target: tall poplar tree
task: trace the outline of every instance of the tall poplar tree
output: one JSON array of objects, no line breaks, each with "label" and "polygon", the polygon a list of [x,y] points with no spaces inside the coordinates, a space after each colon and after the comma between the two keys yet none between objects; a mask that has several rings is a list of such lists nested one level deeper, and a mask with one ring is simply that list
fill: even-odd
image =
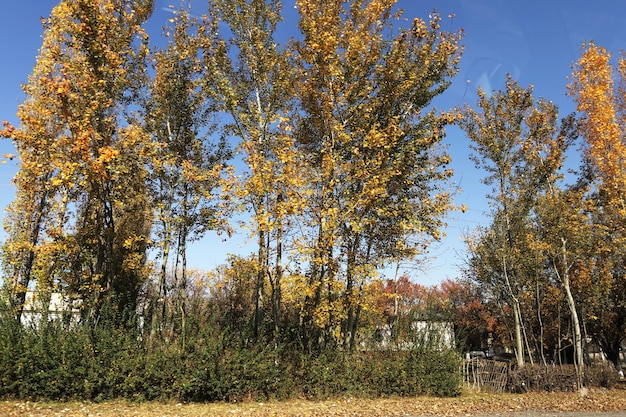
[{"label": "tall poplar tree", "polygon": [[593,217],[596,253],[588,262],[587,267],[594,270],[595,301],[589,305],[597,307],[588,323],[590,329],[611,361],[621,371],[620,351],[622,342],[626,337],[626,274],[625,270],[626,254],[624,250],[626,239],[626,205],[625,201],[626,185],[626,56],[619,57],[615,65],[611,62],[612,54],[602,47],[591,42],[583,45],[581,57],[574,66],[569,92],[576,102],[580,118],[580,132],[584,140],[584,157],[588,164],[590,174],[586,180],[593,187],[591,198],[595,207]]},{"label": "tall poplar tree", "polygon": [[[237,148],[245,164],[245,170],[224,183],[225,195],[238,199],[237,205],[251,214],[250,228],[258,247],[257,259],[258,265],[254,295],[255,311],[252,330],[255,337],[259,336],[266,309],[273,312],[274,334],[278,331],[280,324],[284,229],[289,217],[297,209],[299,196],[296,190],[300,182],[299,157],[292,144],[290,113],[294,95],[293,71],[287,50],[276,41],[275,34],[277,25],[281,19],[281,2],[277,0],[210,0],[208,15],[202,20],[201,43],[204,68],[204,92],[215,104],[215,110],[225,115],[227,121],[222,124],[222,135],[238,140]],[[263,297],[266,281],[271,284],[271,299],[268,303]]]},{"label": "tall poplar tree", "polygon": [[[12,273],[9,279],[19,285],[18,292],[23,293],[32,278],[33,266],[46,252],[45,265],[39,265],[39,281],[55,282],[82,300],[87,317],[97,319],[105,302],[116,317],[124,310],[133,310],[139,286],[143,280],[149,216],[146,207],[145,169],[141,157],[146,138],[140,126],[128,122],[126,109],[132,100],[143,72],[147,38],[140,27],[152,13],[153,1],[103,0],[65,0],[55,7],[44,26],[43,44],[34,69],[24,89],[27,97],[18,114],[21,124],[18,128],[5,129],[4,135],[12,138],[20,154],[21,168],[16,185],[17,199],[10,210],[27,210],[24,222],[16,213],[9,215],[9,238],[5,247],[5,265]],[[34,204],[25,202],[34,196]]]},{"label": "tall poplar tree", "polygon": [[296,3],[300,16],[299,26],[304,38],[295,44],[301,77],[298,86],[302,110],[298,115],[297,133],[298,147],[305,156],[309,178],[307,202],[304,221],[309,231],[299,246],[308,260],[308,283],[302,328],[304,339],[314,344],[318,341],[337,342],[346,347],[353,347],[363,304],[362,293],[364,283],[375,275],[377,269],[397,259],[410,259],[422,252],[426,240],[439,237],[443,214],[450,208],[449,196],[443,185],[452,172],[445,168],[450,159],[438,146],[451,115],[428,109],[433,99],[447,88],[460,56],[459,33],[446,32],[441,29],[439,16],[435,13],[429,23],[416,17],[411,24],[395,33],[390,29],[396,2],[392,0],[315,1],[300,0]]},{"label": "tall poplar tree", "polygon": [[[216,191],[225,160],[229,157],[229,147],[222,141],[215,143],[209,139],[215,131],[215,116],[202,90],[202,67],[198,49],[199,40],[194,19],[189,14],[188,5],[173,11],[172,25],[164,30],[169,44],[154,54],[155,77],[152,81],[149,96],[145,103],[144,118],[154,144],[154,151],[150,163],[150,186],[154,215],[153,233],[159,261],[157,302],[162,304],[153,306],[152,329],[167,326],[166,307],[175,295],[177,305],[172,309],[184,315],[185,309],[183,302],[187,284],[187,266],[186,255],[188,243],[201,238],[207,230],[221,229],[223,217],[219,215]],[[173,282],[167,280],[173,275]]]}]

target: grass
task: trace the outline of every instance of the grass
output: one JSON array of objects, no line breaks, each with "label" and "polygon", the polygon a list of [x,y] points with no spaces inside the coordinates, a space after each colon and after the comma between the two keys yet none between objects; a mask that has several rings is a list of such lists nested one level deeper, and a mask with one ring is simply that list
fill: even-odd
[{"label": "grass", "polygon": [[78,402],[60,403],[13,401],[8,400],[0,402],[0,415],[9,417],[18,416],[83,416],[104,417],[123,416],[146,417],[168,416],[173,417],[228,416],[270,416],[285,417],[308,416],[360,416],[377,417],[438,415],[439,416],[458,416],[497,413],[509,413],[529,411],[538,411],[569,412],[575,411],[598,412],[613,412],[626,410],[626,389],[603,390],[590,390],[584,395],[577,393],[492,394],[467,391],[457,398],[442,398],[426,397],[404,398],[366,399],[345,398],[318,402],[302,400],[263,403],[249,402],[238,403],[184,404],[150,402],[144,403],[132,403],[121,401],[98,403],[82,403]]}]

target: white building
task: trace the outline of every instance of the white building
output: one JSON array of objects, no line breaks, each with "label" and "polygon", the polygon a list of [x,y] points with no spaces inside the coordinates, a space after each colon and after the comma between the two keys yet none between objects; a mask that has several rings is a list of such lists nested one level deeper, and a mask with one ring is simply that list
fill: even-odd
[{"label": "white building", "polygon": [[445,322],[429,321],[420,320],[411,323],[411,336],[400,341],[394,341],[392,335],[392,326],[388,324],[383,326],[379,327],[377,331],[376,344],[381,347],[386,348],[395,345],[396,349],[404,350],[412,349],[419,345],[423,344],[437,349],[454,348],[455,344],[454,325],[450,322]]},{"label": "white building", "polygon": [[[61,293],[53,292],[50,296],[47,315],[49,321],[60,320],[68,317],[69,314],[71,322],[77,322],[80,318],[80,302],[72,302],[65,298]],[[21,317],[21,324],[27,326],[37,326],[43,318],[43,312],[45,308],[46,301],[39,292],[33,291],[27,291]]]}]

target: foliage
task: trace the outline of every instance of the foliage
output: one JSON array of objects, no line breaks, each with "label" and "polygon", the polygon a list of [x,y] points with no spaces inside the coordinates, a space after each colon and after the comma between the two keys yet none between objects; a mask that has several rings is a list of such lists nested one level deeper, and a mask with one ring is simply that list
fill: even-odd
[{"label": "foliage", "polygon": [[431,106],[433,98],[445,90],[456,71],[460,53],[460,34],[441,30],[441,17],[434,12],[429,22],[418,18],[397,34],[387,30],[392,21],[394,1],[330,1],[321,11],[316,1],[297,1],[300,18],[299,27],[304,37],[295,44],[301,78],[298,83],[301,107],[296,122],[297,149],[304,154],[308,175],[307,204],[302,214],[308,233],[297,241],[299,252],[306,256],[308,287],[301,330],[305,343],[328,343],[354,348],[361,315],[368,306],[363,290],[379,268],[400,260],[415,259],[429,242],[440,237],[444,213],[450,209],[450,196],[445,186],[452,173],[447,167],[449,156],[438,147],[444,134],[444,128],[453,118],[453,114],[435,111]]},{"label": "foliage", "polygon": [[[457,347],[501,354],[496,348],[513,347],[519,367],[515,377],[529,386],[548,387],[557,376],[545,366],[564,362],[571,345],[576,350],[577,384],[611,384],[609,371],[583,370],[584,342],[591,336],[619,369],[620,346],[626,336],[624,223],[626,62],[622,56],[613,67],[610,52],[591,43],[585,44],[568,89],[578,105],[579,118],[558,119],[557,107],[507,77],[505,91],[480,92],[477,106],[447,111],[434,109],[433,100],[445,91],[458,70],[462,32],[445,32],[437,12],[396,27],[402,15],[394,0],[297,1],[299,35],[281,44],[277,30],[283,16],[279,0],[208,0],[206,13],[196,18],[188,1],[172,11],[164,48],[152,47],[142,26],[153,12],[153,0],[62,0],[44,23],[43,43],[18,112],[20,126],[3,125],[0,136],[14,140],[20,160],[15,199],[6,212],[2,264],[5,278],[0,315],[0,396],[35,399],[226,401],[311,398],[435,395],[456,396],[460,394],[459,356],[434,332],[420,332],[422,322],[432,329],[454,328]],[[379,270],[404,261],[417,261],[442,234],[446,213],[452,209],[450,159],[442,145],[446,125],[457,121],[472,142],[473,159],[491,190],[492,223],[470,237],[467,278],[427,288],[402,275],[386,281],[376,279]],[[187,268],[187,246],[211,230],[232,234],[238,214],[257,245],[255,255],[228,258],[226,264],[207,273]],[[583,138],[584,164],[577,183],[567,188],[560,183],[566,150],[578,134]],[[80,310],[80,319],[55,320],[50,308],[53,293]],[[38,322],[21,326],[28,290],[36,290]]]},{"label": "foliage", "polygon": [[583,139],[583,154],[586,167],[581,182],[589,187],[590,192],[587,196],[591,209],[589,214],[593,230],[591,238],[593,250],[585,258],[581,269],[586,282],[594,290],[589,294],[588,327],[617,369],[622,369],[618,353],[626,336],[626,301],[625,297],[626,277],[624,270],[625,254],[623,250],[626,233],[624,194],[626,187],[625,146],[626,118],[625,107],[626,59],[622,56],[618,58],[616,66],[611,61],[611,52],[591,42],[583,44],[581,57],[574,67],[569,92],[576,102],[580,117],[580,132]]},{"label": "foliage", "polygon": [[523,302],[534,278],[533,271],[543,268],[533,250],[528,224],[539,194],[553,186],[563,161],[564,152],[571,141],[571,122],[565,119],[559,129],[556,106],[543,98],[535,102],[532,86],[523,88],[508,76],[505,90],[492,92],[491,96],[479,89],[478,110],[466,106],[459,124],[471,140],[474,153],[472,158],[477,166],[487,172],[483,182],[491,188],[490,203],[493,208],[492,225],[479,231],[476,239],[469,242],[471,255],[469,271],[471,278],[480,283],[496,302],[511,309],[512,315],[512,337],[518,366],[524,366],[525,351],[529,351],[528,340],[524,335],[525,331]]},{"label": "foliage", "polygon": [[[586,340],[593,339],[619,371],[622,366],[617,354],[625,336],[623,252],[624,224],[622,196],[623,192],[624,92],[624,58],[619,58],[615,67],[607,50],[592,43],[585,43],[581,57],[574,67],[569,93],[577,103],[578,117],[565,117],[559,126],[555,107],[545,100],[533,101],[532,88],[522,89],[509,78],[505,92],[495,91],[490,97],[481,91],[477,110],[466,106],[461,125],[474,143],[475,161],[487,174],[485,182],[492,186],[493,222],[488,228],[478,228],[469,240],[468,279],[485,290],[481,300],[494,313],[493,340],[507,347],[514,343],[519,366],[526,360],[549,364],[576,363],[578,386],[589,382],[584,371]],[[559,170],[564,163],[565,151],[579,135],[582,139],[583,163],[576,183],[568,187],[561,184]],[[574,359],[568,357],[571,347],[575,352]]]},{"label": "foliage", "polygon": [[147,37],[140,27],[152,12],[152,1],[137,1],[131,6],[127,1],[111,0],[88,1],[66,0],[57,5],[44,25],[43,43],[33,72],[24,88],[27,97],[17,113],[22,125],[17,128],[7,126],[1,135],[13,139],[20,156],[20,169],[16,178],[16,201],[9,208],[7,227],[9,236],[4,246],[3,263],[11,291],[18,306],[24,304],[24,293],[33,281],[45,292],[57,287],[82,300],[86,319],[98,320],[101,306],[108,303],[118,315],[128,308],[133,309],[138,289],[145,278],[144,266],[149,217],[145,181],[147,173],[143,164],[147,138],[141,126],[132,122],[128,111],[141,80],[147,48]]},{"label": "foliage", "polygon": [[[443,31],[439,14],[432,12],[429,22],[416,17],[407,27],[394,30],[395,0],[335,1],[324,5],[305,0],[298,1],[300,40],[281,44],[275,32],[282,18],[280,1],[210,0],[200,18],[191,13],[191,4],[183,1],[164,30],[167,45],[153,49],[143,26],[155,7],[152,0],[63,0],[44,24],[43,46],[25,90],[27,99],[19,109],[20,127],[6,125],[0,134],[15,141],[22,164],[16,180],[17,198],[9,209],[3,264],[19,321],[27,290],[36,288],[44,297],[56,291],[80,305],[83,322],[97,323],[115,318],[122,326],[141,309],[153,341],[186,334],[189,317],[184,303],[190,283],[186,261],[187,245],[211,230],[231,232],[234,215],[243,212],[258,248],[248,265],[239,262],[216,274],[230,275],[243,298],[241,309],[218,305],[226,314],[218,325],[242,331],[241,343],[294,340],[313,350],[357,347],[361,321],[375,310],[370,284],[381,267],[421,255],[432,240],[438,240],[451,202],[446,182],[451,178],[450,159],[440,144],[455,113],[435,110],[431,102],[449,86],[460,59],[462,33]],[[225,165],[231,156],[227,140],[233,141],[237,167]],[[142,290],[151,296],[145,306],[137,304]],[[253,288],[252,301],[241,289],[242,283]],[[153,253],[159,266],[155,272],[148,260]],[[291,304],[283,306],[283,294]]]},{"label": "foliage", "polygon": [[452,350],[436,350],[424,345],[410,351],[370,351],[353,353],[329,350],[313,354],[296,350],[288,346],[275,347],[245,346],[229,337],[230,328],[219,332],[207,325],[187,335],[184,346],[144,339],[139,331],[130,331],[112,326],[102,326],[96,329],[77,324],[68,327],[57,321],[42,324],[36,328],[22,328],[5,312],[2,316],[0,380],[5,381],[0,391],[0,396],[36,400],[77,400],[100,401],[122,398],[134,401],[156,400],[167,401],[229,401],[283,399],[303,397],[314,399],[347,396],[373,397],[395,395],[458,395],[460,391],[459,358]]}]

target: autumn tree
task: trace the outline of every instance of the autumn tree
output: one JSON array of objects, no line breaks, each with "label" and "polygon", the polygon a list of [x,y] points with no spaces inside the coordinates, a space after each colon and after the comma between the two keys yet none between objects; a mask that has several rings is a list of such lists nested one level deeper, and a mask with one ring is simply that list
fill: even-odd
[{"label": "autumn tree", "polygon": [[581,302],[586,302],[588,291],[581,291],[576,295],[575,279],[580,279],[579,262],[583,259],[587,259],[592,250],[591,224],[583,195],[584,190],[573,188],[565,190],[554,188],[539,196],[534,217],[537,236],[536,248],[544,255],[547,266],[553,272],[554,282],[562,288],[570,314],[573,332],[572,342],[574,347],[575,361],[579,378],[578,382],[581,387],[584,364],[583,357],[584,342],[583,338],[582,307]]},{"label": "autumn tree", "polygon": [[561,164],[566,142],[564,135],[558,133],[557,109],[555,105],[543,99],[535,102],[531,87],[524,89],[509,77],[506,82],[506,90],[493,92],[490,96],[480,89],[477,109],[466,107],[460,125],[472,142],[473,159],[477,167],[484,170],[488,174],[482,181],[493,189],[488,197],[494,210],[493,222],[489,230],[485,230],[471,250],[476,257],[473,265],[479,273],[476,278],[485,282],[511,307],[514,322],[513,338],[518,366],[524,366],[525,345],[523,315],[521,299],[524,291],[529,259],[523,255],[529,251],[527,221],[538,193],[552,183]]},{"label": "autumn tree", "polygon": [[[564,163],[566,150],[578,136],[577,126],[573,115],[564,118],[559,128],[556,118],[558,114],[554,111],[534,111],[528,121],[532,134],[524,149],[529,161],[543,171],[544,185],[536,196],[531,215],[535,227],[528,233],[529,251],[537,260],[532,270],[535,274],[535,303],[537,310],[537,318],[540,327],[539,331],[543,334],[543,319],[541,310],[541,294],[551,282],[547,277],[551,275],[555,278],[554,283],[562,288],[571,318],[572,336],[579,387],[581,387],[584,367],[583,354],[584,345],[579,302],[575,300],[572,291],[572,280],[575,264],[584,252],[588,227],[584,205],[580,203],[584,190],[579,187],[571,187],[563,191],[556,182],[563,177],[558,170]],[[538,344],[541,352],[545,343],[540,337]]]},{"label": "autumn tree", "polygon": [[459,34],[441,31],[439,16],[435,13],[429,23],[416,17],[408,28],[403,28],[396,34],[389,30],[393,18],[395,1],[331,1],[322,3],[302,0],[297,2],[303,39],[295,44],[302,75],[299,87],[302,111],[298,121],[298,147],[307,157],[311,191],[305,216],[310,231],[301,248],[308,257],[310,294],[303,328],[306,340],[332,340],[335,328],[340,329],[341,337],[338,342],[347,347],[353,346],[362,306],[359,298],[364,283],[374,275],[377,268],[395,259],[410,259],[420,253],[428,237],[438,239],[443,215],[449,207],[449,197],[442,185],[452,172],[444,169],[450,158],[437,148],[450,115],[427,110],[433,98],[444,91],[455,72],[460,53]]},{"label": "autumn tree", "polygon": [[254,322],[255,306],[255,283],[258,273],[258,261],[252,256],[246,258],[230,255],[224,264],[208,274],[208,290],[214,315],[219,325],[226,343],[232,343],[236,345],[245,346],[247,341],[253,336],[254,328],[249,324]]},{"label": "autumn tree", "polygon": [[410,326],[410,321],[415,320],[418,316],[426,297],[427,288],[422,285],[412,282],[408,276],[403,275],[395,279],[388,279],[384,281],[379,280],[375,280],[366,287],[372,287],[375,295],[375,307],[371,309],[377,311],[380,317],[378,321],[378,326],[387,326],[393,339],[397,339],[400,335],[402,329],[407,330]]},{"label": "autumn tree", "polygon": [[461,279],[453,280],[447,279],[431,289],[432,296],[437,302],[437,309],[440,315],[439,320],[453,323],[457,348],[463,351],[491,349],[498,332],[497,315],[494,304],[483,295],[480,287],[473,282]]},{"label": "autumn tree", "polygon": [[[165,35],[169,42],[165,48],[156,51],[153,58],[155,71],[149,94],[144,103],[144,119],[155,146],[148,166],[151,173],[149,182],[154,213],[153,234],[160,266],[158,273],[158,292],[155,299],[162,304],[153,308],[152,327],[166,325],[166,307],[174,295],[178,300],[173,308],[177,312],[185,313],[184,299],[187,283],[187,244],[200,238],[210,229],[220,230],[225,216],[220,216],[216,194],[220,174],[229,155],[229,148],[224,141],[215,143],[209,139],[215,130],[212,109],[201,88],[202,69],[198,48],[199,39],[192,19],[187,8],[183,7],[179,10],[173,10],[172,26],[165,29]],[[168,286],[167,278],[172,273],[174,278]]]},{"label": "autumn tree", "polygon": [[611,61],[611,53],[591,42],[583,45],[582,55],[574,67],[569,92],[576,102],[580,118],[580,132],[584,140],[584,158],[588,163],[588,183],[592,185],[592,192],[590,196],[597,208],[592,215],[598,251],[587,263],[586,267],[593,271],[594,281],[592,285],[597,289],[596,300],[601,306],[588,325],[604,351],[617,368],[622,369],[619,354],[621,344],[626,336],[626,302],[624,298],[626,285],[626,275],[624,271],[625,254],[623,249],[626,236],[624,193],[626,189],[626,147],[625,143],[626,121],[626,57],[620,56],[615,66]]},{"label": "autumn tree", "polygon": [[[599,177],[602,190],[608,194],[608,198],[623,217],[626,210],[623,199],[623,194],[626,187],[626,148],[624,144],[624,126],[626,115],[624,95],[626,91],[626,59],[620,58],[616,70],[610,62],[611,55],[607,50],[592,43],[583,45],[583,54],[574,68],[572,82],[569,86],[570,95],[577,101],[577,109],[581,114],[580,130],[585,140],[584,152]],[[613,79],[617,70],[618,84]]]},{"label": "autumn tree", "polygon": [[[251,213],[250,229],[257,242],[259,267],[255,287],[255,335],[259,335],[265,311],[271,311],[275,336],[280,326],[281,298],[281,283],[284,267],[283,247],[285,225],[288,218],[297,208],[299,197],[296,191],[300,185],[299,157],[292,144],[290,112],[294,94],[293,71],[288,52],[276,39],[276,27],[281,19],[281,3],[276,0],[210,0],[207,16],[201,22],[201,43],[204,72],[203,91],[215,104],[215,110],[226,115],[228,121],[222,124],[222,135],[238,140],[237,149],[245,164],[245,172],[233,174],[223,185],[226,197],[236,199],[233,205]],[[271,285],[271,299],[269,303],[262,297],[266,281]]]},{"label": "autumn tree", "polygon": [[[5,265],[12,273],[10,280],[19,284],[18,292],[23,292],[30,283],[37,259],[46,262],[35,266],[42,273],[37,280],[55,281],[84,301],[85,313],[96,320],[106,300],[112,313],[119,318],[123,310],[133,309],[138,289],[145,276],[144,266],[149,220],[146,201],[145,172],[141,157],[146,137],[139,125],[124,122],[128,115],[127,110],[143,69],[147,39],[140,26],[152,13],[152,1],[101,0],[97,1],[67,0],[55,7],[44,25],[43,44],[33,72],[24,88],[27,99],[19,109],[20,127],[5,129],[4,135],[13,139],[20,154],[22,167],[16,183],[17,195],[13,210],[26,210],[26,221],[20,221],[17,214],[9,216],[10,237],[5,248]],[[36,198],[30,203],[25,202],[32,197]]]},{"label": "autumn tree", "polygon": [[[20,169],[14,179],[16,190],[15,200],[7,207],[4,225],[8,235],[2,249],[3,274],[5,278],[4,284],[9,292],[18,322],[20,319],[27,292],[33,281],[37,282],[43,278],[36,273],[40,270],[37,255],[41,250],[48,228],[53,229],[56,225],[48,226],[46,220],[50,215],[56,219],[65,215],[63,200],[55,202],[53,189],[48,184],[53,174],[53,169],[44,163],[42,152],[38,150],[51,147],[50,137],[46,134],[51,124],[47,126],[37,123],[37,112],[30,112],[29,119],[32,123],[29,130],[33,140],[27,147],[21,144],[22,135],[26,136],[25,129],[17,130],[8,124],[0,133],[4,137],[12,138],[21,157]],[[51,282],[45,278],[42,287]],[[49,109],[40,109],[47,113]],[[25,110],[23,106],[19,114]]]}]

